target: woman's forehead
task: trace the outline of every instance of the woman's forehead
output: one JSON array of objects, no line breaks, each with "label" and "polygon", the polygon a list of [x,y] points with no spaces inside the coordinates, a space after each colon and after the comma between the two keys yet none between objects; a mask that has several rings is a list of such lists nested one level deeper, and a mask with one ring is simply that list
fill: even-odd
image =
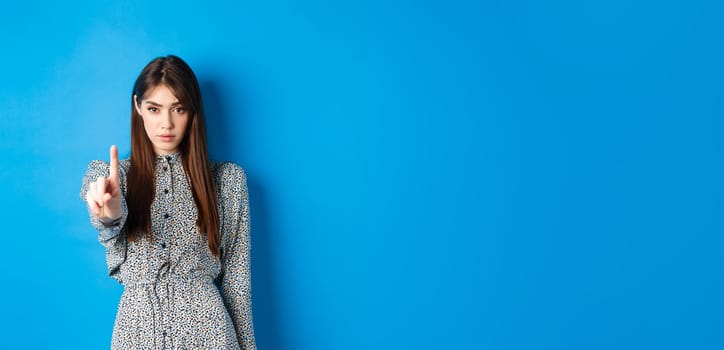
[{"label": "woman's forehead", "polygon": [[179,99],[175,95],[171,89],[165,84],[161,84],[150,89],[145,93],[143,98],[143,102],[159,105],[172,105],[181,103]]}]

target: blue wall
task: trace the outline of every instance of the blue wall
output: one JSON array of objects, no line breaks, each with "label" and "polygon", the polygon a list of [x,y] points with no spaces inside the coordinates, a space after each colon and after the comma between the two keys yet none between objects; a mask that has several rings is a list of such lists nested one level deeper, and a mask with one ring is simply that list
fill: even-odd
[{"label": "blue wall", "polygon": [[108,346],[121,286],[107,277],[104,256],[77,192],[88,161],[105,158],[112,142],[128,155],[131,84],[141,69],[153,57],[173,53],[185,58],[200,77],[210,124],[210,147],[215,158],[236,161],[248,172],[252,211],[254,313],[259,349],[724,349],[724,220],[724,180],[722,6],[697,1],[321,1],[271,1],[260,2],[122,1],[82,1],[75,5],[4,4],[0,13],[0,202],[2,209],[0,348],[102,349]]}]

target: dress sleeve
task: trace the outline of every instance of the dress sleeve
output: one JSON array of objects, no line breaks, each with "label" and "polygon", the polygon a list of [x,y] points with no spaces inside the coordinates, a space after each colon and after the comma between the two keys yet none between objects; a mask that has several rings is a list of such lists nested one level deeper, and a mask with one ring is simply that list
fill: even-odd
[{"label": "dress sleeve", "polygon": [[[109,276],[117,280],[122,283],[119,272],[121,264],[126,260],[126,239],[121,233],[126,221],[128,214],[127,204],[125,200],[125,171],[119,169],[119,178],[121,186],[121,200],[122,216],[114,225],[110,226],[105,225],[95,216],[88,210],[91,225],[98,230],[98,240],[106,248],[106,259]],[[85,202],[87,193],[89,189],[89,185],[101,176],[109,177],[109,163],[98,160],[89,162],[88,169],[82,180],[82,184],[80,194],[81,199]]]},{"label": "dress sleeve", "polygon": [[222,232],[221,259],[222,269],[220,281],[221,293],[234,324],[240,346],[245,350],[256,350],[252,318],[250,260],[250,231],[249,198],[245,172],[242,168],[234,164],[226,163],[231,169],[223,175],[221,180],[235,185],[227,189],[232,191],[221,191],[221,197],[229,196],[226,198],[219,198],[219,200],[237,204],[226,206],[225,211],[226,220],[232,219],[232,225],[224,225],[223,229],[232,228],[227,232]]}]

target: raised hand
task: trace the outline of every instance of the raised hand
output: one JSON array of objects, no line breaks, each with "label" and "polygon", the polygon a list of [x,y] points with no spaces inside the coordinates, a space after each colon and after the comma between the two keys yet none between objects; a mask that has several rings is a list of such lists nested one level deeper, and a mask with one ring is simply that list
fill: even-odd
[{"label": "raised hand", "polygon": [[118,154],[117,146],[113,145],[110,149],[110,173],[108,178],[100,176],[95,182],[91,182],[86,196],[86,202],[92,214],[103,221],[111,221],[120,217],[122,213],[120,204],[121,200],[121,195],[119,175]]}]

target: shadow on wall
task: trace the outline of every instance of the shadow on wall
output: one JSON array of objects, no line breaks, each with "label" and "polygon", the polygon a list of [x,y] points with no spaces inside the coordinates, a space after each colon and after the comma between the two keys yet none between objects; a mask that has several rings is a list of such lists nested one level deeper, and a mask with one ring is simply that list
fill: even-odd
[{"label": "shadow on wall", "polygon": [[[253,314],[256,340],[258,349],[273,350],[284,350],[289,349],[283,342],[282,335],[277,332],[280,329],[277,290],[275,285],[273,247],[271,246],[273,231],[269,223],[271,222],[262,182],[253,172],[246,169],[250,203],[252,248],[252,292]],[[243,127],[247,113],[231,116],[227,112],[225,101],[229,101],[214,81],[200,81],[207,123],[208,141],[212,159],[233,161],[243,166],[240,156],[243,152],[233,147],[246,147],[244,133],[247,129]],[[242,123],[234,123],[231,118],[238,118]],[[239,101],[239,96],[234,96],[235,101]]]}]

